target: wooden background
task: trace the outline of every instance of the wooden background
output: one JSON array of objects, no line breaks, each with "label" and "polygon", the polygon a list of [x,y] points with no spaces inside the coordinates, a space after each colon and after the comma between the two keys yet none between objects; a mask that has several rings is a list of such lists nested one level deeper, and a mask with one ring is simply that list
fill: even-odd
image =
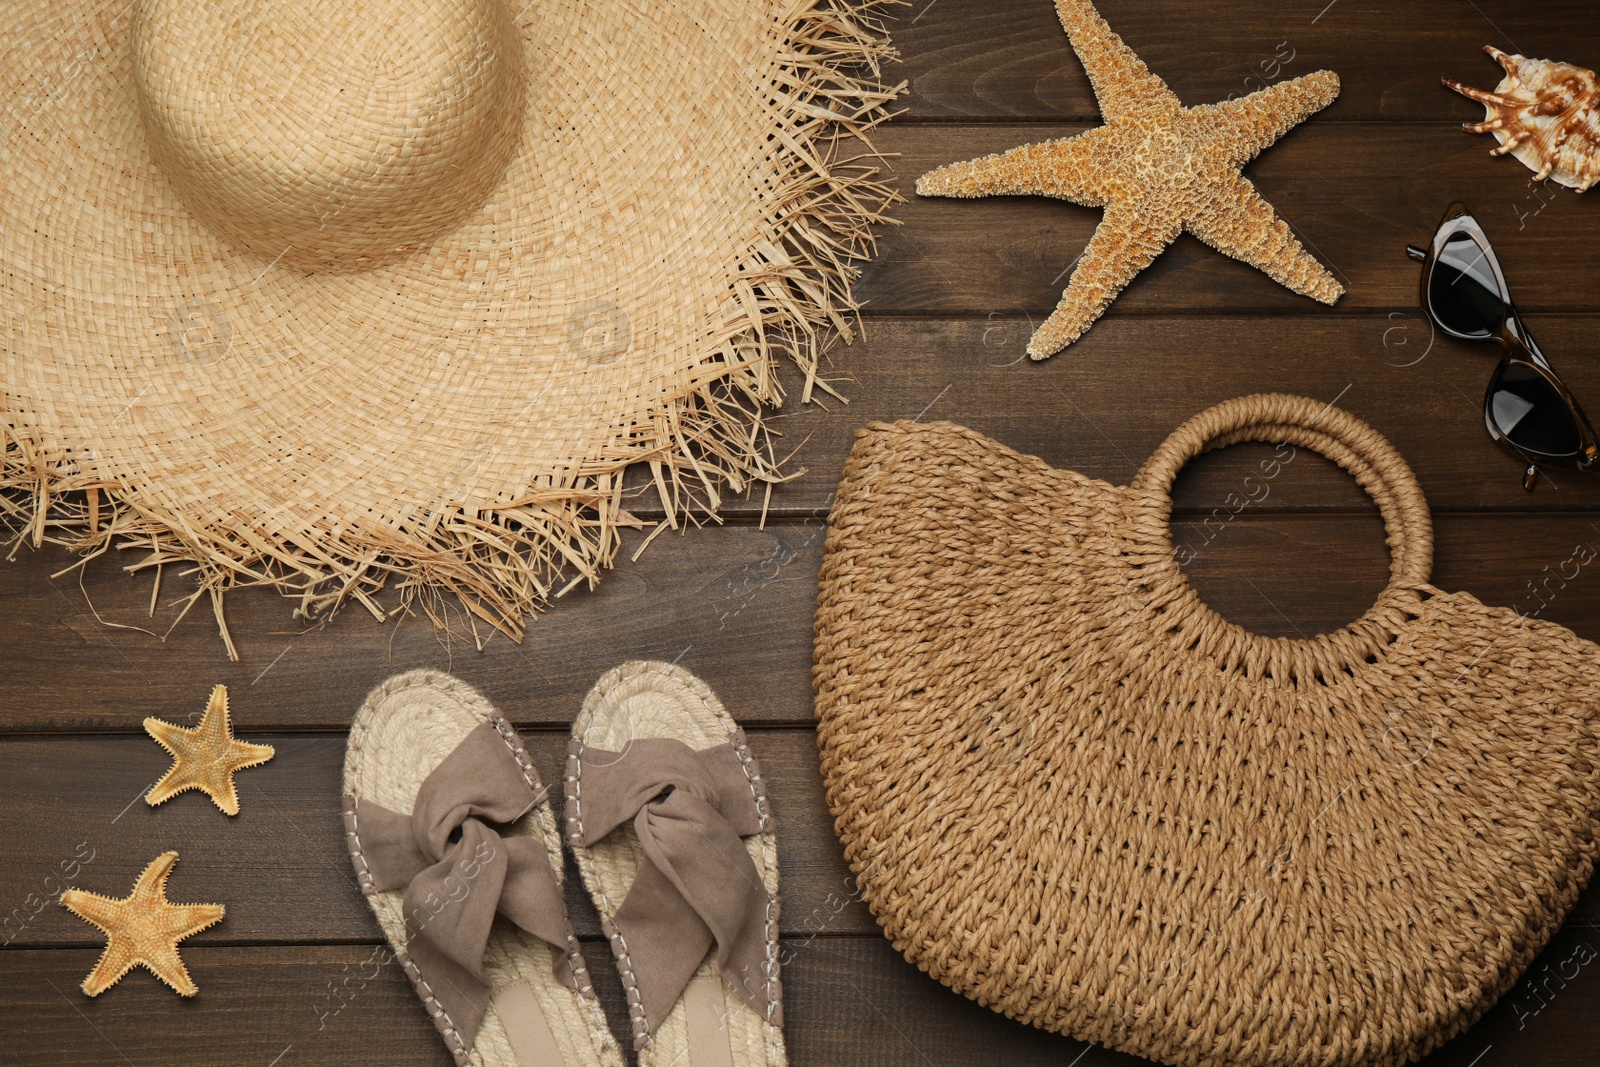
[{"label": "wooden background", "polygon": [[[1331,311],[1184,237],[1141,277],[1081,343],[1039,366],[1022,358],[1029,332],[1051,310],[1100,213],[1047,200],[918,201],[909,186],[928,167],[1098,125],[1096,105],[1048,0],[913,0],[893,26],[911,93],[877,141],[910,198],[857,291],[868,301],[867,338],[833,357],[850,404],[793,411],[783,425],[808,473],[773,494],[773,521],[759,527],[759,501],[732,503],[722,526],[659,539],[639,563],[621,565],[595,593],[575,593],[534,626],[526,645],[442,646],[424,620],[383,627],[357,608],[306,631],[272,594],[239,592],[228,609],[243,661],[229,664],[203,609],[159,641],[182,589],[170,575],[152,621],[149,588],[105,558],[67,576],[62,552],[22,550],[0,569],[0,779],[7,819],[0,820],[0,986],[7,1009],[0,1058],[6,1064],[447,1065],[449,1058],[397,968],[373,963],[381,935],[355,886],[338,832],[339,775],[346,724],[368,688],[394,672],[424,665],[452,670],[480,687],[524,728],[546,781],[556,781],[565,729],[589,684],[623,658],[675,659],[709,680],[744,724],[770,777],[783,864],[788,1042],[795,1065],[1133,1064],[1130,1058],[1013,1024],[939,987],[896,956],[854,898],[821,794],[811,721],[811,617],[827,499],[856,426],[872,418],[954,419],[1056,464],[1124,483],[1169,430],[1207,404],[1248,392],[1279,389],[1333,401],[1375,424],[1412,461],[1436,513],[1438,584],[1552,619],[1600,640],[1600,575],[1572,565],[1600,544],[1600,476],[1564,473],[1527,495],[1516,463],[1487,442],[1478,409],[1493,353],[1434,337],[1416,309],[1417,270],[1402,245],[1426,240],[1450,199],[1466,199],[1490,233],[1530,325],[1574,391],[1600,412],[1600,194],[1531,186],[1527,170],[1458,128],[1480,109],[1439,87],[1440,74],[1492,88],[1499,75],[1480,45],[1600,66],[1596,4],[1499,0],[1240,0],[1227,4],[1102,0],[1107,19],[1188,104],[1209,102],[1328,66],[1343,76],[1343,97],[1252,165],[1248,175],[1350,291]],[[1270,496],[1209,537],[1198,526],[1267,450],[1249,445],[1194,463],[1181,480],[1177,536],[1197,551],[1190,574],[1227,616],[1269,634],[1308,634],[1353,620],[1381,587],[1386,563],[1376,511],[1332,465],[1305,454],[1271,484]],[[1600,900],[1591,892],[1524,981],[1487,1018],[1428,1062],[1463,1067],[1573,1067],[1600,1062],[1600,964]],[[167,847],[181,850],[172,897],[228,904],[227,921],[187,942],[183,953],[202,993],[184,1002],[141,970],[95,1001],[76,988],[101,951],[96,932],[52,903],[61,862],[88,855],[77,884],[122,896],[143,864]],[[243,813],[230,821],[194,792],[153,811],[139,799],[169,761],[139,730],[143,716],[193,719],[214,683],[229,684],[241,734],[278,746],[271,764],[239,774]],[[618,1022],[619,991],[587,900],[570,903]]]}]

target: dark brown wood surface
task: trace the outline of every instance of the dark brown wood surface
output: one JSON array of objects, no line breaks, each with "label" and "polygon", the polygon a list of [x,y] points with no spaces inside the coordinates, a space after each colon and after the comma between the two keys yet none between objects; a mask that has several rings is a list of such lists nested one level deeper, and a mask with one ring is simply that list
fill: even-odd
[{"label": "dark brown wood surface", "polygon": [[[769,778],[781,836],[788,1043],[794,1065],[1132,1065],[1139,1061],[1016,1025],[939,987],[893,952],[856,896],[823,799],[810,713],[811,617],[830,492],[857,428],[873,419],[956,420],[1058,465],[1124,484],[1172,427],[1208,404],[1251,391],[1291,391],[1338,403],[1384,431],[1412,463],[1436,512],[1436,583],[1600,637],[1600,567],[1572,565],[1600,549],[1600,477],[1559,471],[1533,495],[1483,433],[1478,406],[1495,354],[1435,336],[1415,307],[1417,272],[1402,246],[1425,240],[1452,198],[1469,201],[1491,235],[1534,333],[1579,397],[1600,397],[1600,198],[1531,185],[1528,171],[1458,128],[1481,110],[1438,86],[1440,74],[1490,88],[1499,79],[1481,44],[1600,67],[1600,14],[1592,3],[1462,0],[1191,3],[1103,0],[1102,12],[1187,103],[1204,103],[1327,66],[1342,75],[1342,98],[1254,163],[1247,173],[1350,290],[1331,310],[1299,297],[1185,237],[1138,280],[1078,345],[1040,365],[1022,355],[1100,213],[1045,199],[919,200],[909,187],[934,165],[1088,128],[1099,117],[1048,0],[911,0],[891,27],[904,58],[886,74],[910,82],[903,114],[875,139],[908,198],[860,282],[866,337],[834,352],[828,373],[849,402],[787,409],[774,421],[804,474],[762,498],[730,501],[722,525],[666,536],[535,623],[525,644],[442,642],[424,618],[380,624],[358,609],[307,622],[271,593],[243,590],[227,606],[241,661],[227,661],[205,607],[176,622],[183,582],[169,575],[152,612],[150,584],[123,574],[114,553],[77,568],[64,552],[21,548],[0,574],[0,979],[8,1008],[0,1064],[446,1065],[449,1058],[382,943],[345,861],[336,813],[345,728],[366,690],[394,672],[424,665],[451,670],[480,687],[524,729],[545,780],[557,779],[565,728],[593,679],[624,658],[674,659],[702,675],[746,725]],[[1348,479],[1320,457],[1298,455],[1259,502],[1225,522],[1216,517],[1267,448],[1247,445],[1195,461],[1176,486],[1175,538],[1193,550],[1190,576],[1221,613],[1260,632],[1292,636],[1333,629],[1360,615],[1383,583],[1387,564],[1377,513]],[[1451,1067],[1590,1067],[1600,1061],[1600,966],[1577,963],[1600,951],[1600,893],[1590,891],[1526,978],[1488,1017],[1427,1061]],[[55,905],[63,862],[76,861],[78,886],[121,895],[147,860],[168,847],[183,854],[170,886],[176,899],[226,901],[229,918],[185,944],[201,996],[184,1002],[141,971],[93,1001],[77,990],[100,950],[93,930]],[[215,683],[229,684],[240,733],[278,746],[273,762],[239,775],[243,814],[229,820],[195,792],[152,810],[141,799],[168,759],[139,729],[144,716],[192,720]],[[597,941],[591,952],[615,1022],[622,1019],[620,991]],[[574,888],[568,903],[582,937],[599,937],[593,909]]]}]

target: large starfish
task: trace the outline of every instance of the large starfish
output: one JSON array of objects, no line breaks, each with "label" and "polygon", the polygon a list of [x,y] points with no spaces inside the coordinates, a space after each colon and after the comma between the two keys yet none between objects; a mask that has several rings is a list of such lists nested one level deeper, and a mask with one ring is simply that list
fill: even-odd
[{"label": "large starfish", "polygon": [[182,996],[192,996],[198,991],[178,953],[177,943],[223,919],[226,909],[220,904],[173,904],[166,899],[166,882],[179,854],[170,850],[153,860],[140,875],[129,898],[115,899],[77,889],[67,889],[62,895],[59,903],[108,935],[107,948],[81,987],[92,998],[110,987],[135,966],[143,965]]},{"label": "large starfish", "polygon": [[186,790],[199,789],[205,792],[225,814],[237,815],[239,802],[232,775],[235,771],[263,763],[272,758],[276,751],[270,746],[237,741],[232,737],[226,686],[216,685],[197,727],[185,728],[151,717],[144,720],[146,732],[173,755],[174,763],[167,773],[154,785],[146,796],[147,804],[155,806]]},{"label": "large starfish", "polygon": [[1326,69],[1271,86],[1241,99],[1188,108],[1111,29],[1088,0],[1056,0],[1059,16],[1090,79],[1106,125],[1077,136],[1034,144],[933,170],[918,179],[917,192],[927,196],[1043,195],[1107,209],[1056,309],[1031,339],[1027,352],[1035,359],[1045,359],[1080,338],[1127,284],[1185,230],[1220,252],[1256,267],[1294,291],[1332,305],[1345,290],[1302,246],[1240,169],[1292,128],[1333,101],[1339,93],[1339,76]]}]

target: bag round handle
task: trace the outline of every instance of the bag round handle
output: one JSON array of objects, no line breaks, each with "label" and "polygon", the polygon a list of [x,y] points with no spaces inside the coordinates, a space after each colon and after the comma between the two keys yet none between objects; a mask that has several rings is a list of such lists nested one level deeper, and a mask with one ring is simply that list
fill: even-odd
[{"label": "bag round handle", "polygon": [[[1429,585],[1433,558],[1433,534],[1429,507],[1412,470],[1391,444],[1371,426],[1333,405],[1303,397],[1280,394],[1257,394],[1223,402],[1198,414],[1174,431],[1146,462],[1131,483],[1131,489],[1144,498],[1144,508],[1136,510],[1135,523],[1145,544],[1158,551],[1173,579],[1184,586],[1191,611],[1207,616],[1207,629],[1235,631],[1231,641],[1258,656],[1303,658],[1321,667],[1353,651],[1371,651],[1373,635],[1386,629],[1384,618],[1393,619],[1392,606],[1417,599],[1419,588]],[[1301,641],[1258,638],[1224,621],[1203,605],[1178,566],[1172,543],[1170,490],[1181,468],[1201,453],[1246,441],[1286,442],[1318,452],[1348,471],[1376,502],[1384,519],[1391,557],[1390,582],[1376,605],[1359,621],[1339,632]]]}]

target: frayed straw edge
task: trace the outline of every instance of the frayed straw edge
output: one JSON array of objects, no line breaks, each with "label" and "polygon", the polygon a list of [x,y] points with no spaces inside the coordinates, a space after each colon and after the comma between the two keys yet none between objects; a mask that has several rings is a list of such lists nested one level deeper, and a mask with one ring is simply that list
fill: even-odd
[{"label": "frayed straw edge", "polygon": [[[614,561],[622,527],[644,525],[622,509],[624,468],[647,463],[665,518],[644,544],[664,530],[716,519],[725,488],[735,494],[787,480],[761,410],[784,400],[775,372],[779,352],[788,354],[803,373],[802,403],[819,390],[839,396],[819,375],[819,360],[836,339],[852,340],[860,317],[849,287],[876,246],[872,225],[889,221],[882,212],[902,198],[878,178],[877,155],[867,138],[906,87],[881,85],[881,65],[896,56],[876,12],[906,0],[794,0],[780,21],[787,45],[772,79],[773,107],[782,109],[773,176],[759,193],[770,232],[733,276],[715,351],[681,380],[682,390],[618,429],[606,454],[560,480],[544,479],[517,501],[473,508],[445,500],[402,532],[383,527],[287,534],[240,525],[196,530],[188,517],[154,506],[135,489],[103,481],[88,470],[87,453],[46,454],[11,411],[0,422],[0,519],[14,532],[8,559],[23,545],[59,544],[86,555],[78,566],[111,548],[148,551],[125,571],[155,571],[151,614],[165,567],[197,580],[177,619],[203,598],[209,601],[229,658],[239,659],[224,613],[224,593],[238,587],[267,586],[297,601],[296,618],[324,618],[354,599],[380,620],[419,609],[449,636],[456,603],[478,649],[497,631],[520,643],[529,617],[580,584],[593,587]],[[375,598],[394,579],[402,592],[401,607],[387,612]],[[861,155],[840,157],[847,142],[865,147]]]}]

